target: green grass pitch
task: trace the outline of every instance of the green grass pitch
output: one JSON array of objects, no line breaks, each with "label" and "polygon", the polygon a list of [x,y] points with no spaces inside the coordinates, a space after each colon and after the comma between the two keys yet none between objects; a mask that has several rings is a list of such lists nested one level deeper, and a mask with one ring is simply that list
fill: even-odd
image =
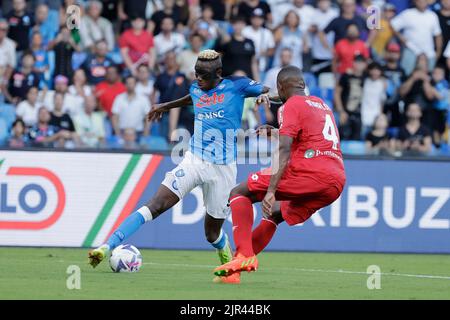
[{"label": "green grass pitch", "polygon": [[[259,257],[260,266],[257,272],[251,274],[243,273],[241,285],[214,284],[212,270],[219,260],[213,251],[178,251],[142,250],[144,265],[138,273],[126,274],[118,274],[111,272],[107,260],[94,270],[87,263],[87,249],[43,248],[7,248],[0,248],[0,299],[212,299],[450,299],[450,255],[371,254],[271,252],[262,253]],[[81,290],[67,290],[66,281],[69,276],[66,272],[69,265],[78,265],[81,270]],[[378,265],[381,270],[381,289],[368,290],[367,285],[368,276],[366,272],[369,265]]]}]

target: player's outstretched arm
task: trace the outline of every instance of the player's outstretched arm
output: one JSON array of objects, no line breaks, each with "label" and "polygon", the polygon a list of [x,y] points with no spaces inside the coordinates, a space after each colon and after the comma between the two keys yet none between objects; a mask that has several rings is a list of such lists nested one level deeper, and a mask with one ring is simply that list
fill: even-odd
[{"label": "player's outstretched arm", "polygon": [[189,106],[193,103],[192,99],[190,95],[187,95],[179,99],[164,103],[154,105],[151,110],[147,115],[147,119],[148,121],[152,121],[159,120],[162,116],[163,113],[168,111],[171,109],[181,107]]},{"label": "player's outstretched arm", "polygon": [[266,194],[262,202],[262,208],[264,213],[271,215],[272,213],[272,207],[275,202],[275,193],[278,186],[280,180],[283,175],[289,160],[291,151],[291,145],[293,141],[292,137],[284,135],[280,135],[279,140],[279,146],[277,152],[273,155],[272,166],[272,173],[269,186]]}]

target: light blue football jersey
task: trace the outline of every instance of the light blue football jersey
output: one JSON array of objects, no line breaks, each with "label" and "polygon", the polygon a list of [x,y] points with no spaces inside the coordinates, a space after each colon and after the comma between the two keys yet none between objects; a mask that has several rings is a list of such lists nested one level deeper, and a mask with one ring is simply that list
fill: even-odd
[{"label": "light blue football jersey", "polygon": [[241,128],[241,122],[243,110],[244,99],[248,97],[256,97],[262,93],[263,89],[263,85],[253,80],[246,77],[233,77],[225,77],[216,87],[208,91],[201,90],[198,86],[197,81],[194,81],[190,88],[190,94],[193,101],[195,117],[194,124],[194,134],[190,140],[190,149],[193,154],[206,161],[216,164],[228,164],[236,161],[237,150],[236,141],[236,130]]}]

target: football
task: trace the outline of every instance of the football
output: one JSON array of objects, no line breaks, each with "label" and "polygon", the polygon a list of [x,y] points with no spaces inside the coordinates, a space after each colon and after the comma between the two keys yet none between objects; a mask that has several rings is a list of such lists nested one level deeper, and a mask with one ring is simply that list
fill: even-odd
[{"label": "football", "polygon": [[115,272],[135,272],[139,271],[139,270],[142,265],[142,256],[140,252],[137,248],[132,245],[128,244],[124,244],[119,246],[113,250],[109,261],[111,269]]}]

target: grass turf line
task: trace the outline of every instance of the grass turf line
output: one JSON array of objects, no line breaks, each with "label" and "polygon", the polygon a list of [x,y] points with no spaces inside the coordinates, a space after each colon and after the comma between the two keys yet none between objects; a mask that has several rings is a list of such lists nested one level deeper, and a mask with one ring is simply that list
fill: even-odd
[{"label": "grass turf line", "polygon": [[[450,255],[372,254],[270,252],[262,253],[259,257],[260,266],[257,272],[249,274],[243,272],[241,285],[232,285],[216,284],[212,282],[213,275],[212,270],[218,263],[218,259],[214,251],[184,251],[142,250],[144,265],[138,273],[128,274],[124,273],[118,274],[112,272],[107,261],[102,262],[95,270],[87,264],[87,249],[47,248],[0,248],[0,299],[257,299],[450,299]],[[68,290],[66,286],[67,275],[66,270],[69,265],[78,265],[81,269],[81,290]],[[381,290],[368,290],[366,284],[369,275],[365,273],[369,265],[378,265],[381,269]],[[441,278],[417,277],[421,275],[445,277]]]}]

